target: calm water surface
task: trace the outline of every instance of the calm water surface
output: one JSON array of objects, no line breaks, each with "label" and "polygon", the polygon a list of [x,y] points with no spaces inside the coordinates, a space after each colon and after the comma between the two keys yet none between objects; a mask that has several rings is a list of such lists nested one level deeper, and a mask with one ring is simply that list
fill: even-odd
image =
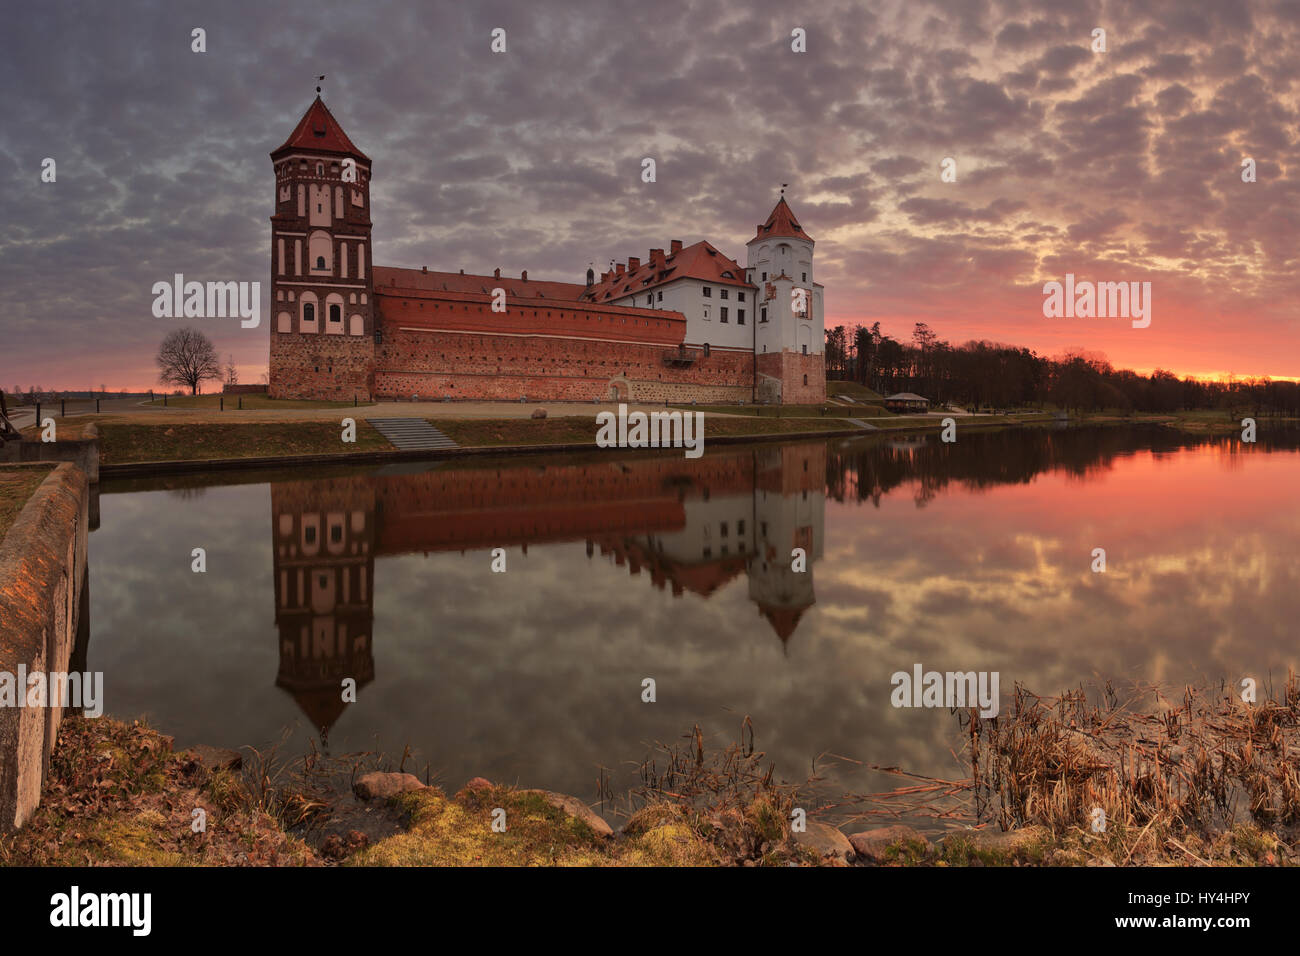
[{"label": "calm water surface", "polygon": [[[109,714],[147,717],[183,745],[265,746],[289,731],[288,750],[412,750],[442,784],[455,788],[474,775],[595,798],[600,766],[617,790],[637,783],[636,766],[656,741],[675,741],[698,722],[715,745],[733,741],[746,714],[781,778],[803,781],[816,765],[836,791],[884,790],[895,782],[824,754],[953,778],[966,772],[949,751],[961,745],[948,711],[892,708],[890,674],[912,668],[999,671],[1004,699],[1017,681],[1044,695],[1099,682],[1163,681],[1178,694],[1186,681],[1280,677],[1300,663],[1300,434],[1264,435],[1256,446],[1141,429],[1070,429],[972,434],[949,446],[933,438],[840,440],[712,451],[694,462],[679,456],[580,457],[389,467],[267,481],[266,474],[105,485],[91,545],[90,669],[105,671]],[[358,703],[342,704],[340,682],[357,679]],[[789,569],[793,547],[810,556],[806,574]],[[207,549],[207,573],[190,571],[194,547]],[[1107,573],[1091,573],[1092,550],[1106,548]],[[507,572],[491,573],[493,548],[506,550]],[[657,703],[640,699],[645,677],[657,681]]]}]

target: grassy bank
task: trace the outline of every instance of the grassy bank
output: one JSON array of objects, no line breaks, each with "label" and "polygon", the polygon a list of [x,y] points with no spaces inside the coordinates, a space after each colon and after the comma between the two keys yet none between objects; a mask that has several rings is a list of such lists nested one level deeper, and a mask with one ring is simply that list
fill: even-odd
[{"label": "grassy bank", "polygon": [[[150,421],[118,415],[92,419],[82,417],[59,420],[59,439],[76,439],[93,420],[101,435],[101,462],[106,465],[167,461],[182,461],[342,454],[363,451],[393,451],[394,447],[359,415],[352,416],[356,422],[356,443],[343,444],[338,420],[286,419],[225,421],[199,420]],[[862,432],[932,432],[942,428],[940,416],[865,415],[861,410],[838,408],[835,416],[800,417],[801,407],[783,408],[779,417],[770,408],[750,409],[741,414],[729,406],[684,408],[706,413],[705,445],[710,438],[789,435],[815,436],[826,432],[856,432],[859,428],[849,419],[868,417],[873,428]],[[595,445],[595,414],[542,418],[432,418],[428,420],[459,445],[465,448],[562,445]],[[1124,416],[1096,414],[1075,421],[1098,425],[1159,424],[1195,433],[1238,433],[1241,425],[1201,414],[1181,416]],[[1055,419],[1052,413],[1028,412],[1023,414],[954,416],[959,433],[962,429],[1044,424]],[[1261,419],[1261,429],[1288,419]],[[27,438],[39,438],[36,427],[24,429]]]},{"label": "grassy bank", "polygon": [[356,418],[356,443],[343,444],[341,424],[331,421],[192,423],[128,424],[109,421],[98,424],[101,438],[101,464],[111,464],[175,460],[190,460],[328,454],[375,450],[392,451],[394,446],[363,419]]},{"label": "grassy bank", "polygon": [[[393,451],[394,446],[362,418],[356,417],[356,443],[343,444],[340,425],[335,421],[211,422],[127,422],[112,418],[95,422],[101,438],[101,463],[107,465],[145,462],[339,454],[363,451]],[[596,428],[592,417],[559,417],[544,419],[432,419],[432,423],[462,447],[501,447],[525,445],[595,444]],[[709,417],[706,422],[705,443],[712,437],[851,430],[855,426],[842,419],[785,420]],[[59,436],[67,440],[81,437],[86,420],[70,420],[59,425]],[[27,437],[35,437],[35,429],[28,428]]]},{"label": "grassy bank", "polygon": [[[238,769],[193,752],[174,752],[171,739],[137,722],[69,717],[62,726],[39,809],[22,831],[0,838],[0,864],[11,866],[141,865],[146,866],[290,866],[342,864],[368,866],[644,866],[724,864],[738,846],[747,858],[771,865],[816,864],[819,856],[782,836],[781,809],[763,792],[756,794],[726,822],[729,843],[719,839],[724,826],[660,801],[648,804],[616,835],[589,813],[569,813],[546,794],[476,780],[453,796],[398,773],[418,789],[365,802],[351,794],[347,775],[314,754],[292,773],[255,754]],[[506,830],[497,833],[491,824],[496,810],[504,810]],[[195,810],[203,810],[204,830],[194,833]],[[321,786],[329,778],[343,787]]]},{"label": "grassy bank", "polygon": [[[1192,691],[1149,712],[1116,701],[1090,708],[1078,693],[1045,700],[1018,688],[1012,706],[996,720],[975,721],[965,748],[973,773],[964,780],[935,780],[889,767],[907,782],[896,790],[835,801],[861,811],[843,832],[809,817],[806,831],[792,832],[795,807],[817,805],[792,786],[773,782],[773,769],[751,741],[707,753],[699,729],[642,760],[640,788],[615,802],[624,825],[615,831],[575,798],[473,779],[455,794],[421,781],[373,754],[328,757],[314,752],[289,763],[248,748],[241,767],[230,752],[174,752],[171,739],[138,723],[69,717],[62,726],[39,809],[23,830],[0,839],[0,865],[716,866],[859,865],[930,866],[1299,866],[1300,789],[1295,757],[1300,741],[1300,685],[1292,676],[1277,699],[1249,705]],[[922,818],[929,810],[947,831],[936,840],[896,821]],[[962,827],[962,800],[985,808],[981,827]],[[196,809],[203,811],[204,831],[192,829]],[[1104,810],[1104,828],[1089,825]]]},{"label": "grassy bank", "polygon": [[0,542],[4,539],[6,533],[31,496],[54,468],[54,464],[34,463],[32,464],[0,465]]}]

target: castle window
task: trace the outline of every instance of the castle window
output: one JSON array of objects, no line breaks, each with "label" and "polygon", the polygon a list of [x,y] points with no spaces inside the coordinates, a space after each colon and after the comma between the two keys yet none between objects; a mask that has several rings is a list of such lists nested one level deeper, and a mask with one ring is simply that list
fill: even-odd
[{"label": "castle window", "polygon": [[728,323],[728,307],[720,307],[720,323]]},{"label": "castle window", "polygon": [[724,288],[720,290],[720,298],[725,299],[729,299],[729,290]]},{"label": "castle window", "polygon": [[330,304],[329,309],[330,323],[337,323],[342,321],[341,308],[338,304]]},{"label": "castle window", "polygon": [[322,256],[317,256],[315,268],[324,270],[326,267],[325,258]]},{"label": "castle window", "polygon": [[768,276],[767,272],[762,272],[762,280],[765,281],[767,280],[767,276]]},{"label": "castle window", "polygon": [[324,166],[322,163],[318,163],[316,168],[316,172],[318,176],[324,176]]},{"label": "castle window", "polygon": [[745,325],[745,309],[737,309],[737,325]]},{"label": "castle window", "polygon": [[[806,373],[803,377],[803,383],[805,386],[808,385],[808,377]],[[806,462],[805,464],[805,471],[806,469]]]},{"label": "castle window", "polygon": [[744,303],[745,299],[745,292],[739,290],[738,295],[738,300]]},{"label": "castle window", "polygon": [[704,343],[703,348],[703,353],[705,357],[709,356],[711,351],[709,343]]},{"label": "castle window", "polygon": [[660,292],[657,293],[657,301],[658,301],[662,302],[663,298],[663,294],[661,290]]},{"label": "castle window", "polygon": [[808,352],[808,347],[806,344],[802,346],[802,354],[807,356]]},{"label": "castle window", "polygon": [[315,306],[311,303],[304,303],[303,308],[303,319],[304,323],[311,323],[315,321]]},{"label": "castle window", "polygon": [[768,320],[767,312],[767,308],[763,307],[761,310],[760,321],[762,323],[766,323]]},{"label": "castle window", "polygon": [[706,321],[710,319],[710,314],[709,307],[705,306],[703,310],[703,317]]},{"label": "castle window", "polygon": [[702,291],[704,297],[712,297],[712,288],[708,286],[704,286]]},{"label": "castle window", "polygon": [[806,282],[807,282],[807,276],[806,272],[802,272],[804,273],[801,273],[802,278],[801,281]]},{"label": "castle window", "polygon": [[720,536],[724,537],[728,536],[728,522],[720,522]]},{"label": "castle window", "polygon": [[737,525],[737,536],[743,536],[745,532],[745,524],[744,520],[738,520]]},{"label": "castle window", "polygon": [[647,303],[648,305],[653,304],[654,299],[653,298],[653,294],[649,294],[648,296],[647,294]]}]

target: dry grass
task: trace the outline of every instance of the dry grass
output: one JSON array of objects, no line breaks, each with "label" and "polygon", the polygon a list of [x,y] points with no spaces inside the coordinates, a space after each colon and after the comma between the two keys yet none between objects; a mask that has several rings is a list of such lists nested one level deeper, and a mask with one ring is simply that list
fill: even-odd
[{"label": "dry grass", "polygon": [[6,533],[32,495],[53,469],[55,465],[34,463],[0,466],[0,542],[4,539]]},{"label": "dry grass", "polygon": [[[39,866],[135,865],[150,866],[205,865],[311,865],[317,862],[310,849],[284,832],[279,822],[252,803],[240,777],[228,771],[211,771],[183,754],[173,753],[170,739],[140,724],[72,716],[63,720],[40,807],[22,830],[0,839],[0,865]],[[201,832],[194,832],[195,809],[204,811],[206,828]]]},{"label": "dry grass", "polygon": [[115,422],[98,423],[101,436],[101,463],[112,464],[158,461],[217,459],[351,453],[370,450],[393,450],[393,446],[362,418],[356,417],[356,442],[344,444],[341,439],[342,431],[338,422],[328,421],[269,422],[127,424]]},{"label": "dry grass", "polygon": [[[1292,673],[1276,697],[1248,705],[1222,689],[1215,693],[1189,688],[1171,702],[1158,687],[1139,687],[1133,698],[1121,704],[1108,683],[1102,701],[1090,704],[1082,688],[1054,698],[1039,697],[1017,686],[1010,712],[989,720],[963,713],[966,743],[962,752],[972,771],[966,780],[944,780],[907,774],[914,782],[889,792],[854,796],[859,820],[902,816],[964,821],[1002,831],[1030,831],[1039,835],[1016,852],[1037,862],[1102,865],[1282,865],[1300,863],[1295,847],[1300,830],[1300,683]],[[946,840],[942,861],[952,865],[976,860],[960,836]],[[902,774],[897,768],[874,767],[882,771]],[[1003,863],[1017,856],[1002,854]]]}]

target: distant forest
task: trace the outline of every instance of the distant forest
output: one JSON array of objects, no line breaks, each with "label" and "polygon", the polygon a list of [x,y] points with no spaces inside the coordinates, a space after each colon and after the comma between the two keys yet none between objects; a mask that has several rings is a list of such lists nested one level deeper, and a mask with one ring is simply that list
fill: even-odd
[{"label": "distant forest", "polygon": [[903,391],[918,393],[934,403],[992,407],[1056,406],[1067,410],[1165,412],[1219,408],[1230,414],[1300,416],[1300,383],[1257,378],[1216,381],[1182,378],[1160,368],[1148,375],[1112,367],[1106,359],[1077,351],[1054,359],[1043,357],[1026,348],[973,340],[956,347],[940,339],[925,323],[916,323],[910,344],[881,333],[879,323],[848,329],[841,325],[826,331],[825,361],[828,379],[858,382],[884,396]]}]

